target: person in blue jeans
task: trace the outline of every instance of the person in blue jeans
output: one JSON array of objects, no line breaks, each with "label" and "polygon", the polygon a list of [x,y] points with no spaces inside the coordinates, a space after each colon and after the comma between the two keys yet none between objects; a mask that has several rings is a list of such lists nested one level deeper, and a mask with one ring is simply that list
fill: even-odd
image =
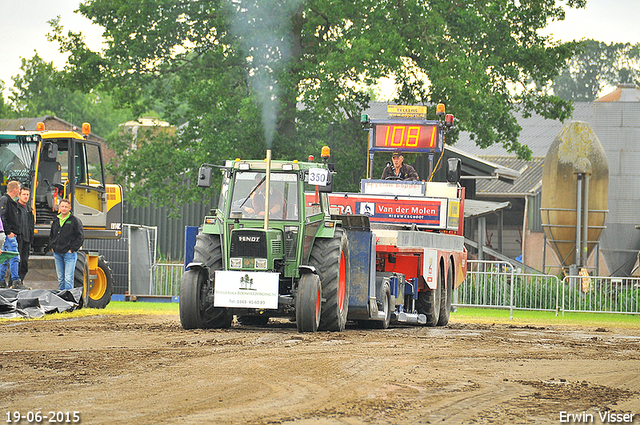
[{"label": "person in blue jeans", "polygon": [[[18,252],[18,239],[21,229],[21,218],[16,199],[20,191],[20,182],[13,180],[7,183],[7,191],[0,199],[0,217],[2,221],[6,237],[1,251],[7,251]],[[19,274],[19,257],[13,257],[0,265],[0,281],[4,286],[10,286],[4,281],[8,265],[10,272],[10,278],[11,286],[17,289],[22,288],[22,283]]]},{"label": "person in blue jeans", "polygon": [[50,245],[53,251],[56,269],[60,290],[67,290],[73,288],[75,268],[77,257],[77,252],[81,247],[84,241],[84,235],[82,222],[71,213],[71,202],[67,199],[62,199],[58,207],[59,215],[53,220],[50,233]]}]

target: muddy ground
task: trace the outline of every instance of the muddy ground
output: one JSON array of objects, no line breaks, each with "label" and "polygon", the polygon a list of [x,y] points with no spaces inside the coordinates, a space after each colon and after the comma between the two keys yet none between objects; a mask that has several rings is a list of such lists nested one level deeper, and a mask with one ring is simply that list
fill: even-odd
[{"label": "muddy ground", "polygon": [[633,414],[633,423],[640,424],[640,330],[462,323],[452,314],[452,323],[444,328],[396,327],[386,330],[364,330],[350,326],[342,333],[299,334],[291,322],[281,319],[261,328],[236,326],[229,330],[186,331],[181,328],[178,315],[95,316],[77,319],[0,322],[0,421],[14,420],[14,413],[42,412],[44,424],[63,417],[58,412],[79,412],[81,424],[203,424],[210,423],[253,424],[559,424],[577,414],[601,424],[598,411],[614,414],[624,413]]}]

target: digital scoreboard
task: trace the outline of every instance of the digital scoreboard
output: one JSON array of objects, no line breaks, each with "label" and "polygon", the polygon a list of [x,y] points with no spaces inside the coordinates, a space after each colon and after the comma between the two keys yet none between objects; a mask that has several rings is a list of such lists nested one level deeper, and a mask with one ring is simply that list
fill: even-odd
[{"label": "digital scoreboard", "polygon": [[393,150],[396,149],[403,151],[417,151],[421,152],[430,151],[438,151],[440,147],[438,143],[438,125],[400,124],[376,124],[373,129],[374,134],[373,141],[373,148],[385,148]]},{"label": "digital scoreboard", "polygon": [[[392,151],[397,150],[409,153],[435,153],[442,152],[443,146],[443,135],[449,127],[446,122],[427,120],[427,106],[387,105],[388,119],[371,119],[364,113],[362,120],[369,128],[369,151]],[[437,116],[441,118],[444,114],[444,105],[438,105]]]}]

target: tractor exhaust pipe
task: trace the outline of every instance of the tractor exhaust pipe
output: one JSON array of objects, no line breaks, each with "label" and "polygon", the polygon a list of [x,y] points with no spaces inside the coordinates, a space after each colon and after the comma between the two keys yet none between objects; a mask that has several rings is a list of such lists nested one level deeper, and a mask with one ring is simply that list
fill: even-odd
[{"label": "tractor exhaust pipe", "polygon": [[266,184],[265,191],[266,189],[265,200],[265,211],[264,228],[265,232],[269,227],[269,222],[270,200],[270,185],[271,163],[271,151],[269,148],[266,152]]}]

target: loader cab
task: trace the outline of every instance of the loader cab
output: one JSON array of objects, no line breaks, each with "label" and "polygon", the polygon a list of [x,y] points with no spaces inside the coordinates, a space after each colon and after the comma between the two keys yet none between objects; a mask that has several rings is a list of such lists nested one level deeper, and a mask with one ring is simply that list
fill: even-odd
[{"label": "loader cab", "polygon": [[37,182],[35,194],[36,200],[36,224],[50,224],[57,213],[57,207],[62,197],[72,200],[74,214],[81,219],[85,227],[105,227],[106,217],[106,194],[103,161],[99,144],[79,137],[58,137],[53,132],[49,134],[45,131],[38,157]]},{"label": "loader cab", "polygon": [[32,178],[34,171],[34,165],[36,153],[39,145],[39,136],[28,134],[16,134],[6,133],[0,135],[0,195],[6,193],[6,186],[9,181],[14,180],[18,181],[23,185],[31,186]]}]

